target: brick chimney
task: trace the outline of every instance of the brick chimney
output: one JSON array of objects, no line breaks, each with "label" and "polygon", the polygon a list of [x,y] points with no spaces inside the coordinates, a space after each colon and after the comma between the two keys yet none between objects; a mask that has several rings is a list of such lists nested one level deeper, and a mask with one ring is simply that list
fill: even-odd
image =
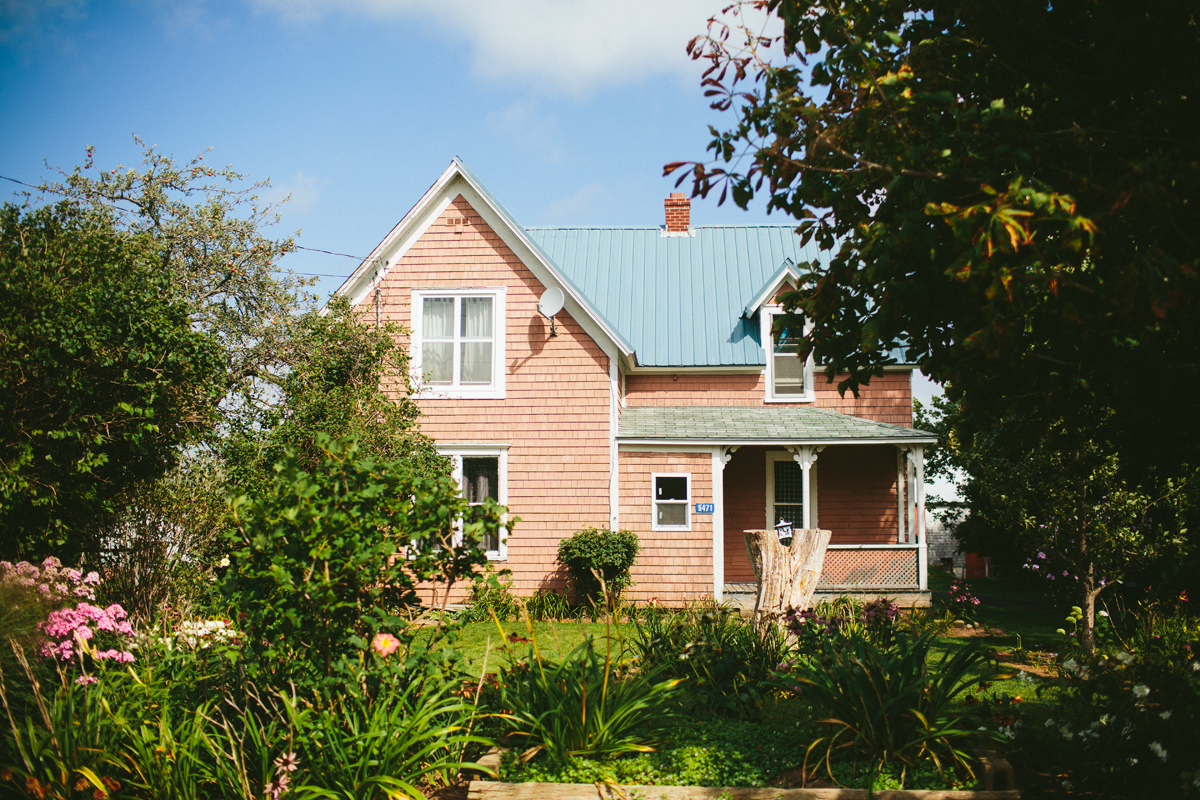
[{"label": "brick chimney", "polygon": [[690,225],[690,201],[683,193],[675,192],[664,200],[666,231],[670,233],[685,233],[689,231]]}]

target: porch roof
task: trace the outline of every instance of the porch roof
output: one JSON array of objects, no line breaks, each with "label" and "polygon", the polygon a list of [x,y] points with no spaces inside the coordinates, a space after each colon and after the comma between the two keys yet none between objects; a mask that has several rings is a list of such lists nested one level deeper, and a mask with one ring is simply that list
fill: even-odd
[{"label": "porch roof", "polygon": [[856,442],[925,444],[937,442],[935,434],[902,426],[869,420],[829,410],[810,407],[713,406],[655,407],[626,407],[621,413],[617,437],[619,441],[627,443],[668,443],[722,445],[745,444],[827,444]]}]

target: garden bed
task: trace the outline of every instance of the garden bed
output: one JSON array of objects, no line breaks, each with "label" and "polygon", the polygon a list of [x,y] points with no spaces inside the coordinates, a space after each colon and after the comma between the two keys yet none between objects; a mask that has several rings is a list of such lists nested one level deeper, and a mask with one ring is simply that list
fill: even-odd
[{"label": "garden bed", "polygon": [[[606,800],[613,798],[628,800],[705,800],[709,798],[725,800],[814,800],[834,798],[845,800],[868,797],[867,789],[835,787],[820,781],[811,786],[790,789],[787,784],[755,787],[681,786],[651,784],[581,783],[564,783],[535,781],[513,782],[489,780],[471,780],[467,800]],[[1012,768],[1008,761],[994,751],[971,747],[980,764],[979,781],[981,789],[877,789],[871,796],[888,800],[926,798],[930,800],[1016,800],[1021,794],[1015,788]],[[478,765],[499,775],[504,750],[494,749],[477,760]],[[787,771],[801,776],[791,783],[801,782],[803,772],[797,769]]]},{"label": "garden bed", "polygon": [[468,800],[866,800],[870,797],[880,800],[1019,800],[1020,792],[1014,789],[973,791],[953,790],[877,790],[872,794],[863,789],[817,788],[789,789],[667,786],[537,783],[508,783],[493,781],[471,781],[468,792]]}]

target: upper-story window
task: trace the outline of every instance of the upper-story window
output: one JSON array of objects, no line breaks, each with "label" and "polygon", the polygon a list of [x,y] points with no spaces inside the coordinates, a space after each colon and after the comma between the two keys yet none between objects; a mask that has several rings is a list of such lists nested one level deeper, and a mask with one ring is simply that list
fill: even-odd
[{"label": "upper-story window", "polygon": [[427,396],[503,398],[504,391],[504,289],[484,289],[480,290],[417,290],[413,292],[412,349],[413,368],[421,394]]},{"label": "upper-story window", "polygon": [[762,339],[767,349],[766,384],[766,402],[811,402],[813,398],[813,360],[811,356],[803,360],[798,356],[800,340],[804,330],[796,328],[797,317],[790,318],[778,307],[767,307],[762,310]]}]

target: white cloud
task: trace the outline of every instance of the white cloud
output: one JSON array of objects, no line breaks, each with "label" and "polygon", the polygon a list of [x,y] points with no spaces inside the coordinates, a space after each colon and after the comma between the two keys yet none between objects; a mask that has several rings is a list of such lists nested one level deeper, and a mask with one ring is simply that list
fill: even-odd
[{"label": "white cloud", "polygon": [[605,197],[609,192],[607,185],[601,182],[595,182],[584,186],[569,197],[552,204],[544,209],[541,216],[550,224],[576,221],[594,211],[597,201]]},{"label": "white cloud", "polygon": [[307,175],[299,170],[292,178],[285,182],[273,185],[271,189],[264,192],[264,199],[273,203],[287,201],[280,211],[284,214],[303,214],[313,209],[321,196],[322,190],[319,185],[320,181],[319,177]]},{"label": "white cloud", "polygon": [[693,78],[701,70],[684,52],[689,39],[705,32],[708,18],[720,10],[723,0],[458,0],[260,0],[250,0],[259,7],[299,21],[335,13],[360,15],[375,19],[393,20],[416,19],[434,24],[438,29],[462,36],[474,45],[474,72],[489,78],[529,80],[543,87],[548,85],[578,96],[597,88],[639,80],[664,73]]}]

